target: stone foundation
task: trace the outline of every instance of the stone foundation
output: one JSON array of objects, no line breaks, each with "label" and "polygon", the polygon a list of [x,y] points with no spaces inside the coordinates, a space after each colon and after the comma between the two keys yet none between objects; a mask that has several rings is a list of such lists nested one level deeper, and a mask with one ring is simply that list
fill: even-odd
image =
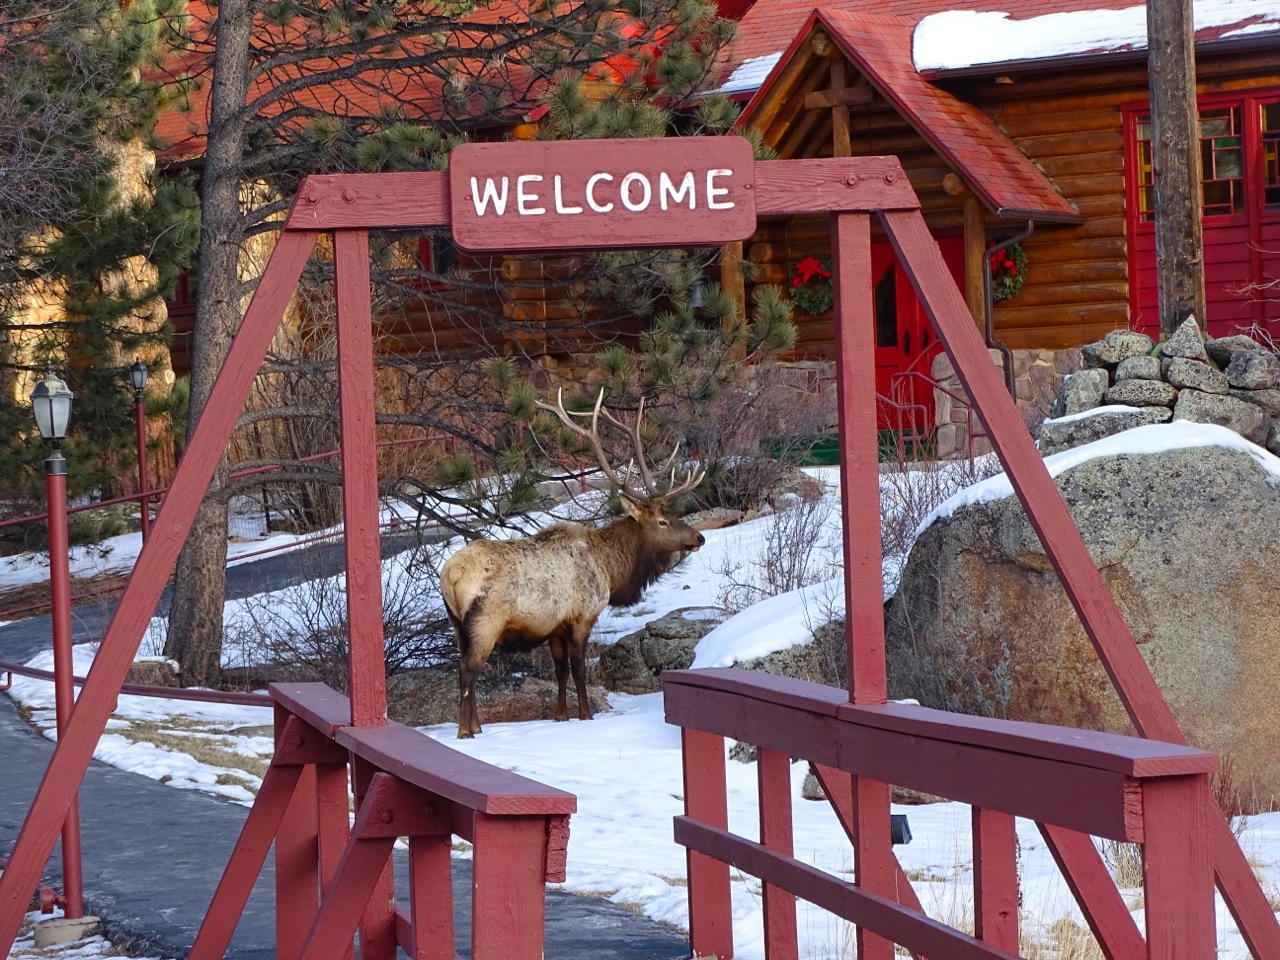
[{"label": "stone foundation", "polygon": [[[934,391],[935,406],[936,454],[939,459],[954,459],[985,454],[992,450],[976,414],[971,415],[966,393],[948,356],[943,352],[933,360],[930,375],[937,385]],[[1079,369],[1081,361],[1081,348],[1014,350],[1013,357],[1017,408],[1030,428],[1034,428],[1047,416],[1058,389],[1067,374]],[[998,349],[988,349],[993,364],[1003,372],[1003,355]]]}]

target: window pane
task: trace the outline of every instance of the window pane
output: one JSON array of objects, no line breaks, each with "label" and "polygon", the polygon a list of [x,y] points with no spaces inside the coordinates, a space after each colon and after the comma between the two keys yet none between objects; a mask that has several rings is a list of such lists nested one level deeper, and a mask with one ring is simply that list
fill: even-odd
[{"label": "window pane", "polygon": [[874,291],[874,301],[877,347],[895,347],[898,341],[896,290],[896,267],[891,264],[881,279],[876,283]]},{"label": "window pane", "polygon": [[1267,210],[1280,210],[1280,101],[1261,104],[1261,123],[1262,137],[1261,142],[1263,177],[1264,205]]},{"label": "window pane", "polygon": [[1221,216],[1243,212],[1243,154],[1241,108],[1235,106],[1200,111],[1200,138],[1204,208],[1204,216]]}]

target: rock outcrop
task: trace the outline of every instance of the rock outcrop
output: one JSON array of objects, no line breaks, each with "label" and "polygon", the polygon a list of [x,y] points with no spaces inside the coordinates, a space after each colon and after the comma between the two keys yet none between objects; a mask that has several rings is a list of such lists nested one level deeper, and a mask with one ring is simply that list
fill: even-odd
[{"label": "rock outcrop", "polygon": [[1205,341],[1192,317],[1159,346],[1145,334],[1115,330],[1100,341],[1083,347],[1080,355],[1087,368],[1070,376],[1060,388],[1049,417],[1039,429],[1040,451],[1046,456],[1148,423],[1182,420],[1223,426],[1280,455],[1280,393],[1280,357],[1249,337],[1240,335]]},{"label": "rock outcrop", "polygon": [[[1215,426],[1197,430],[1206,445],[1150,454],[1092,458],[1060,474],[1056,481],[1107,584],[1177,718],[1192,742],[1230,757],[1237,788],[1268,798],[1280,796],[1280,756],[1273,744],[1280,713],[1280,579],[1275,575],[1280,559],[1280,461]],[[913,697],[928,706],[975,714],[1132,733],[1120,702],[1018,501],[1007,497],[962,506],[921,533],[903,572],[899,590],[886,609],[891,698]],[[1149,442],[1158,425],[1134,430],[1134,445]]]},{"label": "rock outcrop", "polygon": [[723,621],[728,612],[710,608],[691,608],[673,611],[651,622],[641,629],[601,649],[596,671],[597,678],[607,689],[632,694],[656,692],[661,689],[660,674],[667,669],[686,669],[693,663],[697,642]]}]

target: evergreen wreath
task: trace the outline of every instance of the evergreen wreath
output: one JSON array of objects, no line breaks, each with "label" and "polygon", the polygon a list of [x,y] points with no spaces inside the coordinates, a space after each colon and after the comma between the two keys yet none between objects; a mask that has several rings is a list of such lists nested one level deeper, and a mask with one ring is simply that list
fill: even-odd
[{"label": "evergreen wreath", "polygon": [[829,257],[806,256],[793,269],[789,296],[794,308],[802,313],[812,316],[818,316],[832,309],[834,302],[834,292],[831,281],[831,262]]},{"label": "evergreen wreath", "polygon": [[[1000,251],[988,253],[988,260],[992,280],[991,285],[993,301],[1001,301],[1015,297],[1024,283],[1028,266],[1028,259],[1020,243],[1015,243]],[[988,244],[988,250],[993,250],[999,241],[993,241]]]}]

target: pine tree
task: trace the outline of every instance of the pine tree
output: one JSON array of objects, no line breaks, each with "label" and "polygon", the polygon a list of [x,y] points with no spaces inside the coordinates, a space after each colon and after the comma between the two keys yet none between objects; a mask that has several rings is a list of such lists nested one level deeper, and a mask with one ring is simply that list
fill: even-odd
[{"label": "pine tree", "polygon": [[[731,28],[702,0],[591,0],[567,6],[534,2],[504,17],[468,0],[437,4],[383,0],[311,3],[294,0],[220,0],[207,23],[194,25],[193,72],[208,83],[207,145],[203,161],[196,348],[191,373],[191,418],[198,419],[255,280],[242,278],[243,252],[272,231],[306,173],[445,169],[451,147],[473,136],[507,129],[534,113],[545,114],[539,136],[660,136],[684,132],[723,132],[735,115],[723,96],[700,97]],[[376,237],[378,308],[392,316],[416,299],[447,316],[472,315],[479,330],[472,353],[396,350],[381,360],[399,379],[400,406],[379,413],[380,423],[451,433],[489,467],[527,462],[527,432],[504,416],[510,402],[495,379],[497,344],[520,351],[519,333],[530,329],[497,309],[478,317],[458,298],[485,292],[502,302],[505,281],[495,273],[434,262],[424,271],[411,256],[419,237]],[[295,478],[305,466],[320,482],[339,479],[300,459],[333,444],[332,374],[331,275],[322,259],[308,273],[303,327],[285,333],[259,379],[261,402],[237,442],[265,461],[274,454],[243,435],[260,431],[289,449],[284,471]],[[228,499],[240,488],[227,484],[224,461],[180,557],[166,653],[181,663],[187,682],[210,683],[219,673]],[[620,322],[653,317],[680,299],[714,253],[601,256],[577,262],[576,289],[604,306],[590,321],[615,340]],[[537,328],[547,351],[562,353],[581,339],[581,320],[545,322]],[[754,328],[739,323],[729,355]]]},{"label": "pine tree", "polygon": [[135,165],[164,96],[161,86],[141,78],[160,46],[162,28],[173,7],[153,2],[14,0],[0,22],[0,199],[0,319],[5,335],[1,358],[8,387],[0,404],[0,468],[7,478],[11,510],[34,501],[42,450],[25,397],[32,379],[50,365],[61,372],[77,395],[68,445],[71,495],[110,496],[120,491],[119,476],[132,474],[133,446],[131,391],[125,371],[137,353],[149,354],[165,341],[166,329],[156,305],[192,252],[196,235],[194,194],[188,182],[155,182]]}]

